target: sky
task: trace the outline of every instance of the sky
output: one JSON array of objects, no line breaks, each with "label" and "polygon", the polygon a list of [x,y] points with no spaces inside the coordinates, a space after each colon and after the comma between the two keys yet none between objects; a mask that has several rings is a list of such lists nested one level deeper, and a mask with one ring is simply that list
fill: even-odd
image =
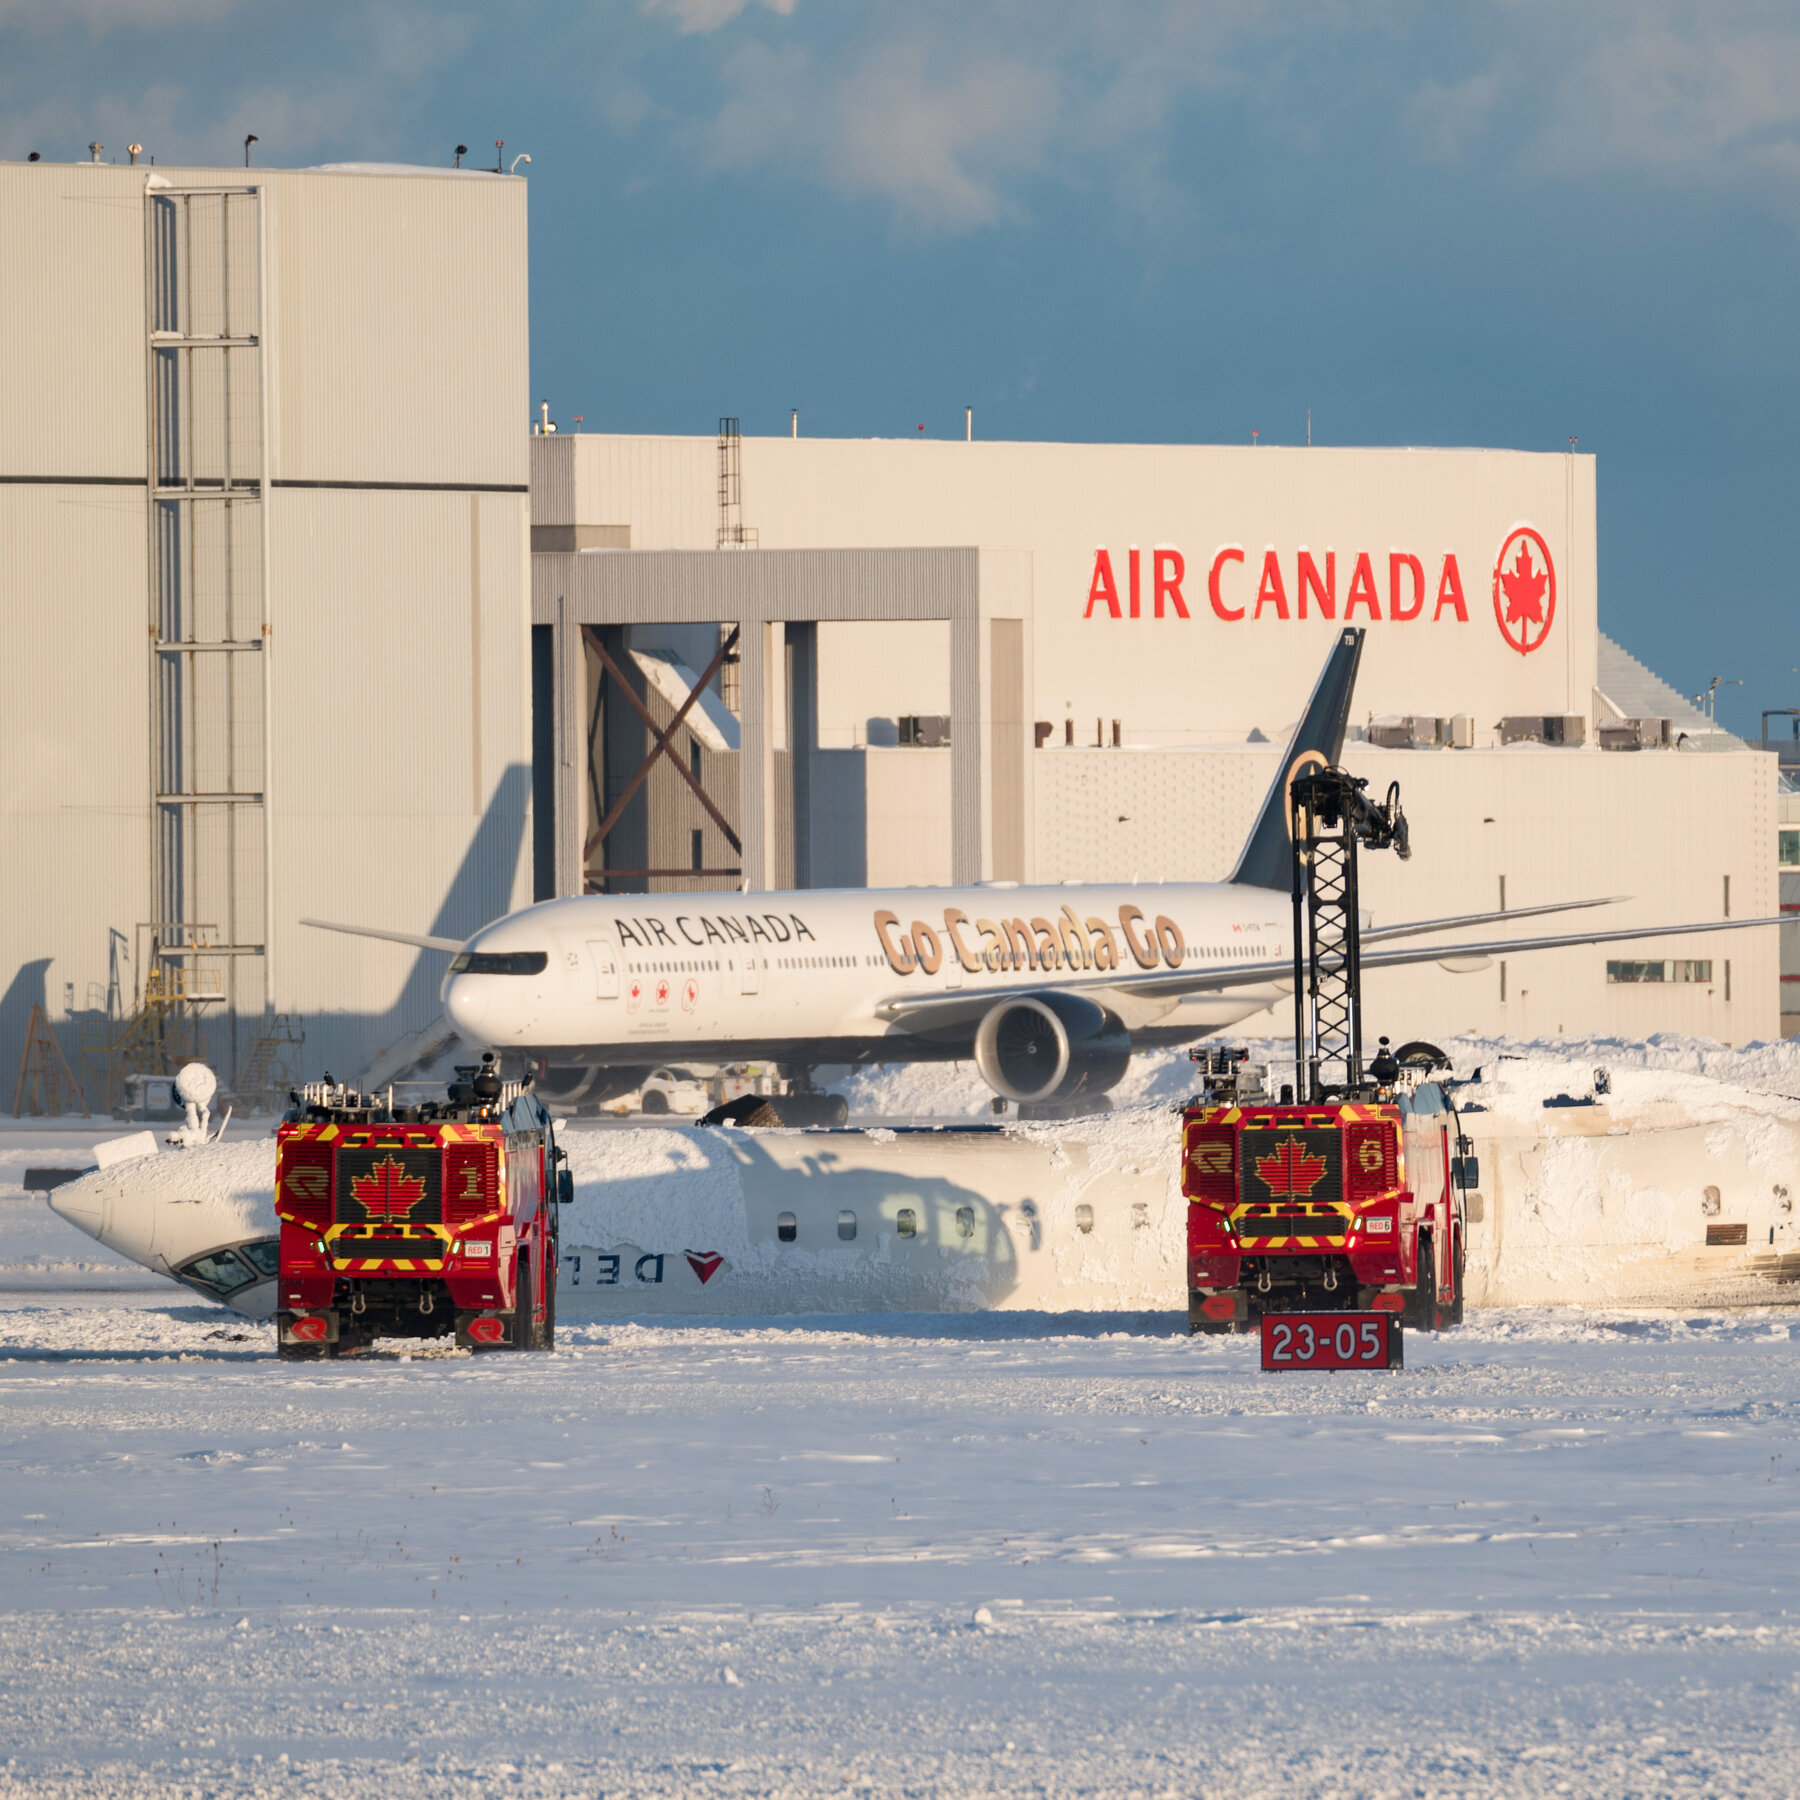
[{"label": "sky", "polygon": [[459,142],[491,167],[498,138],[531,184],[533,396],[590,430],[710,432],[730,413],[752,434],[785,430],[793,407],[808,435],[960,435],[968,405],[984,438],[1248,443],[1332,444],[1484,445],[1597,454],[1602,626],[1689,695],[1721,676],[1720,719],[1753,734],[1760,708],[1800,705],[1800,636],[1792,542],[1800,407],[1800,7],[1745,2],[1336,0],[908,0],[498,0],[484,7],[234,0],[0,0],[0,156],[70,160],[137,141],[163,162],[239,162],[246,133],[272,166],[364,159],[447,164]]}]

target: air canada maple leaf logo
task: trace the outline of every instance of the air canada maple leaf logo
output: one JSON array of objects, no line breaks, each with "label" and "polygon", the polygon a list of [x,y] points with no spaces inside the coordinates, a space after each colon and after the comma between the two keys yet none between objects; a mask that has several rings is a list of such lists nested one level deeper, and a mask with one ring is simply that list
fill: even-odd
[{"label": "air canada maple leaf logo", "polygon": [[1327,1171],[1326,1158],[1309,1153],[1302,1138],[1291,1135],[1279,1141],[1272,1153],[1256,1158],[1256,1173],[1272,1196],[1303,1198],[1309,1196]]},{"label": "air canada maple leaf logo", "polygon": [[378,1163],[368,1175],[353,1179],[351,1185],[353,1196],[371,1219],[404,1219],[426,1194],[426,1181],[421,1177],[409,1175],[396,1159],[389,1157]]},{"label": "air canada maple leaf logo", "polygon": [[1516,526],[1503,542],[1495,565],[1493,594],[1495,614],[1499,629],[1510,646],[1525,656],[1545,642],[1556,612],[1556,579],[1554,565],[1544,538],[1533,527]]}]

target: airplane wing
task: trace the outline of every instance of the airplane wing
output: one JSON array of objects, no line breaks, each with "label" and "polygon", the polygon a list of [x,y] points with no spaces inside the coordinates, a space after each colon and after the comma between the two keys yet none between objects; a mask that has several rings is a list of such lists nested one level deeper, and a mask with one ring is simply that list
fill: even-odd
[{"label": "airplane wing", "polygon": [[[1292,980],[1292,959],[1285,958],[1231,967],[1154,975],[1026,982],[1005,988],[923,995],[896,995],[877,1004],[877,1017],[913,1030],[949,1029],[966,1019],[980,1018],[996,1002],[1052,992],[1071,993],[1102,1003],[1109,991],[1143,999],[1178,999],[1190,995]],[[1434,962],[1519,954],[1532,951],[1773,926],[1788,922],[1779,917],[1610,929],[1546,937],[1411,947],[1365,954],[1360,961],[1364,971]]]},{"label": "airplane wing", "polygon": [[310,918],[302,918],[297,922],[306,926],[361,937],[404,944],[420,949],[440,951],[454,954],[462,950],[464,940],[399,932],[324,921]]},{"label": "airplane wing", "polygon": [[1566,901],[1370,928],[1360,933],[1363,944],[1440,931],[1497,923],[1558,912],[1622,903],[1633,896],[1610,896],[1592,899]]}]

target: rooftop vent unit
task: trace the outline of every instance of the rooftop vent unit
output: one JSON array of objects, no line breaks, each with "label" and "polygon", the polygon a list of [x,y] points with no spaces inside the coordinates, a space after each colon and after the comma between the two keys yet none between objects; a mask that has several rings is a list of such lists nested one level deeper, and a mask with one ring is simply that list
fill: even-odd
[{"label": "rooftop vent unit", "polygon": [[1368,729],[1368,741],[1376,747],[1402,749],[1429,749],[1438,747],[1447,741],[1447,721],[1434,715],[1377,715],[1371,719]]},{"label": "rooftop vent unit", "polygon": [[1578,746],[1585,741],[1586,717],[1578,714],[1557,715],[1516,715],[1503,717],[1498,723],[1502,745],[1520,742],[1533,742],[1557,746]]},{"label": "rooftop vent unit", "polygon": [[950,717],[943,715],[905,715],[897,720],[898,743],[902,746],[929,747],[946,747],[950,741]]},{"label": "rooftop vent unit", "polygon": [[1634,717],[1599,721],[1596,728],[1597,742],[1603,751],[1633,751],[1669,747],[1674,737],[1672,721],[1665,717]]}]

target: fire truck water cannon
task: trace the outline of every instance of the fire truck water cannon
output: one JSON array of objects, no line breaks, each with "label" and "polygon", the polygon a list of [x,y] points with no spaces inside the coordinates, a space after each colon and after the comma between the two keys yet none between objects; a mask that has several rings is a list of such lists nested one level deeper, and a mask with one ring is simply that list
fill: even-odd
[{"label": "fire truck water cannon", "polygon": [[1317,767],[1291,782],[1296,1079],[1272,1102],[1260,1082],[1248,1082],[1245,1052],[1201,1051],[1202,1090],[1184,1111],[1182,1185],[1188,1201],[1189,1329],[1213,1334],[1261,1327],[1265,1369],[1389,1368],[1402,1365],[1402,1325],[1433,1331],[1460,1321],[1463,1306],[1464,1176],[1473,1179],[1449,1088],[1432,1074],[1448,1064],[1436,1047],[1412,1042],[1393,1052],[1384,1036],[1367,1070],[1363,1067],[1357,857],[1362,848],[1411,854],[1408,829],[1395,784],[1380,804],[1366,797],[1365,782],[1336,767]]},{"label": "fire truck water cannon", "polygon": [[331,1357],[367,1351],[378,1338],[428,1339],[454,1334],[456,1344],[474,1351],[554,1347],[559,1206],[573,1200],[573,1180],[549,1114],[527,1083],[504,1082],[491,1052],[479,1064],[458,1068],[443,1100],[396,1106],[392,1090],[369,1095],[326,1079],[296,1091],[277,1136],[276,1211],[280,1223],[278,1353],[283,1358]]}]

